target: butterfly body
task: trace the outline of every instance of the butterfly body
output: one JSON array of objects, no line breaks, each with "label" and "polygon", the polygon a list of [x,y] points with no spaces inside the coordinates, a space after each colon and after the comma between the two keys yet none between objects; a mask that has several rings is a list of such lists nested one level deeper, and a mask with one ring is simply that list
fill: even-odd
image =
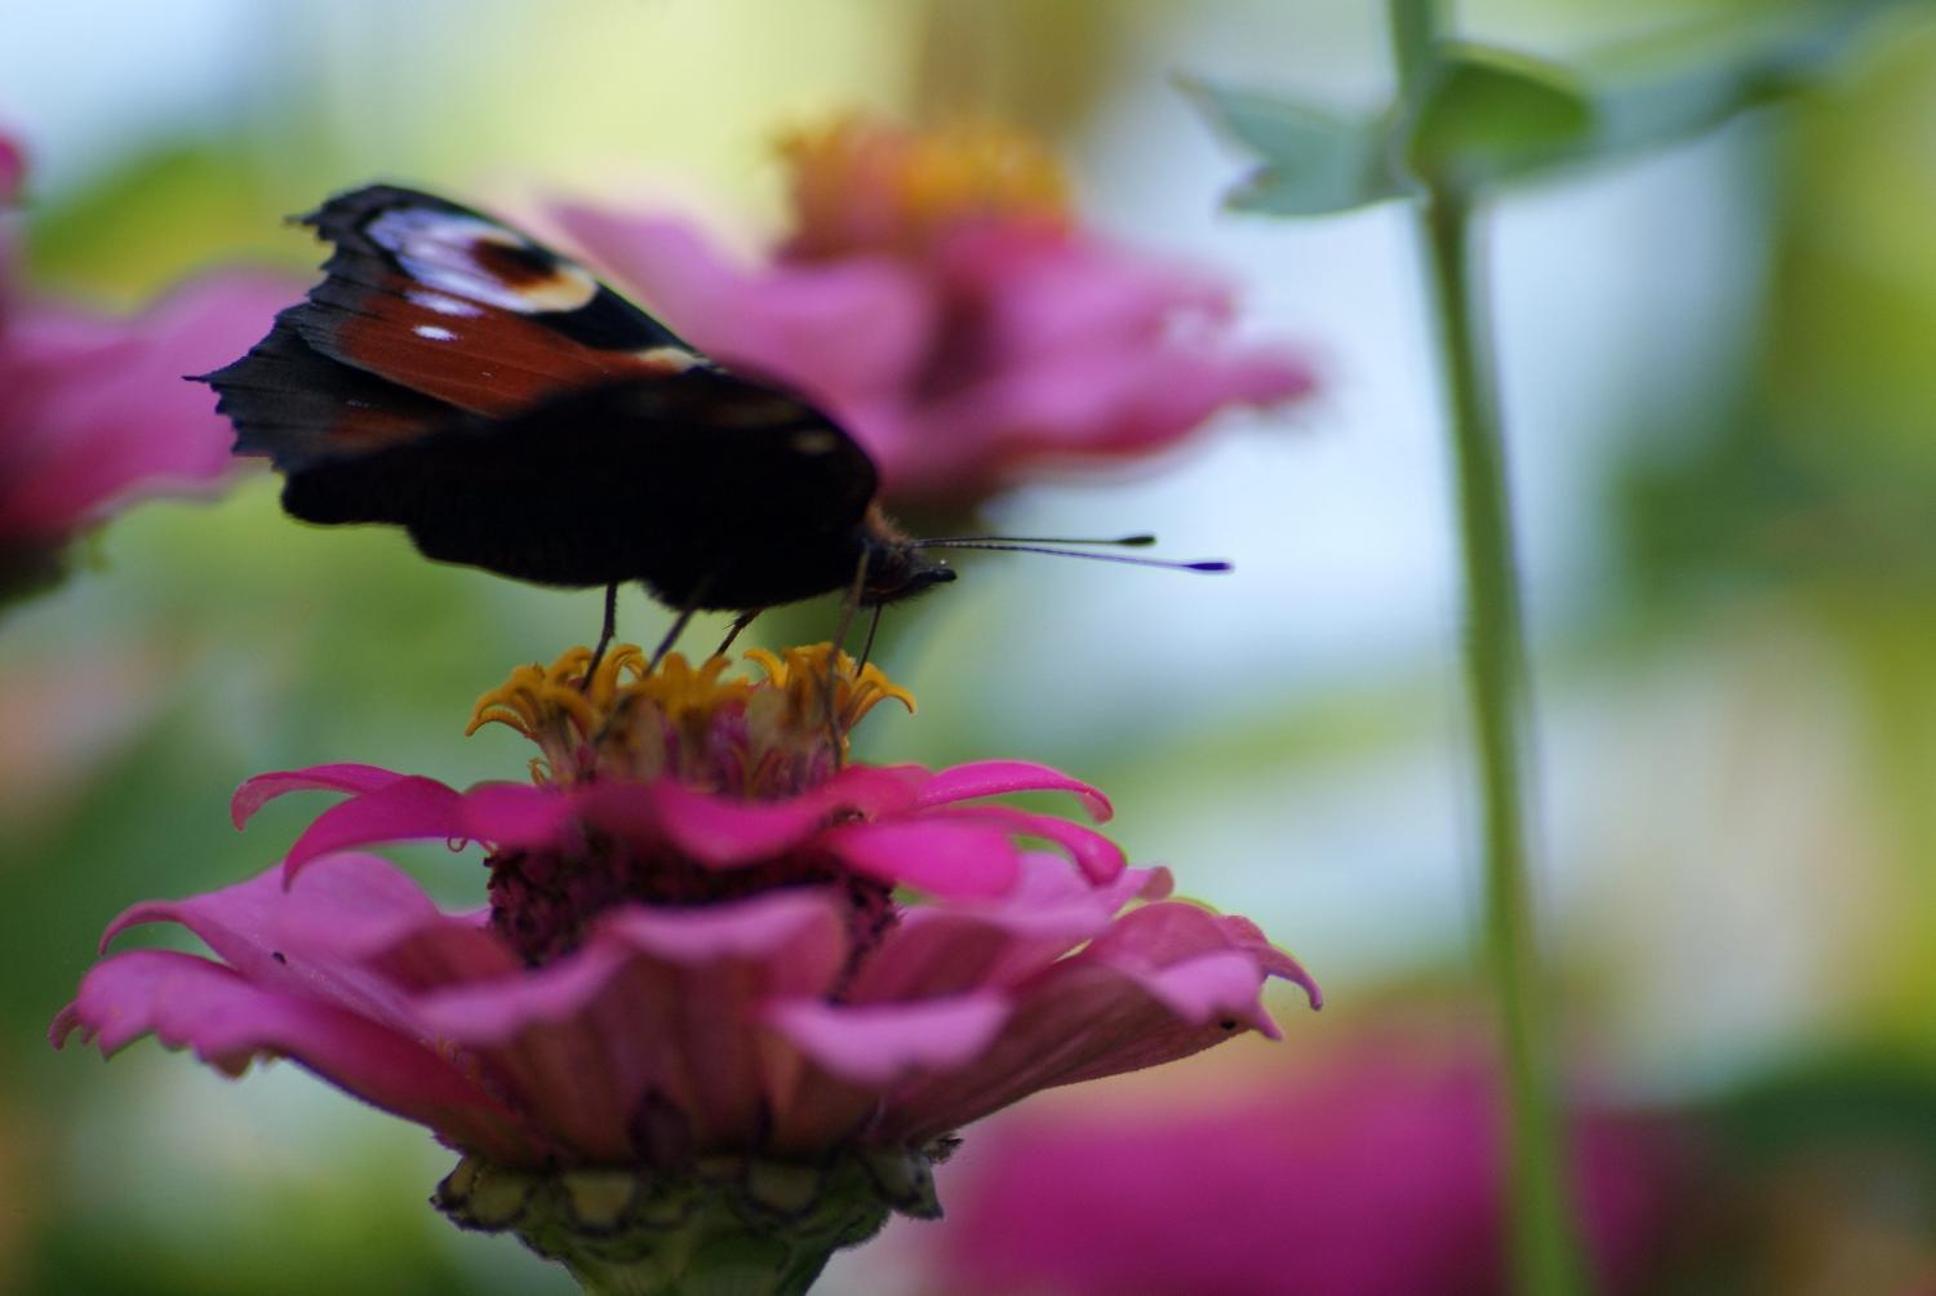
[{"label": "butterfly body", "polygon": [[874,503],[878,475],[864,450],[829,417],[796,395],[717,365],[571,261],[481,214],[417,191],[377,185],[337,197],[304,221],[335,246],[321,282],[244,358],[205,377],[237,429],[236,453],[267,456],[286,477],[283,505],[294,517],[321,524],[386,523],[403,527],[424,555],[550,586],[587,587],[637,580],[675,608],[755,609],[850,587],[866,558],[861,603],[891,603],[954,577],[891,527]]}]

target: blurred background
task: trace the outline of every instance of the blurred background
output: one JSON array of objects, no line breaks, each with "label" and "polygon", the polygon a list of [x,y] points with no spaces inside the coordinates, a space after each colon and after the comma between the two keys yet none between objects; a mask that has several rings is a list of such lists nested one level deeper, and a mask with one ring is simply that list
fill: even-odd
[{"label": "blurred background", "polygon": [[[129,310],[191,273],[242,260],[308,276],[318,249],[280,218],[373,177],[413,182],[515,213],[563,196],[675,211],[746,249],[771,240],[783,213],[777,135],[858,107],[914,121],[993,117],[1043,137],[1067,164],[1082,221],[1132,246],[1216,270],[1237,285],[1243,336],[1297,346],[1318,366],[1321,394],[1284,415],[1230,414],[1188,449],[1117,472],[1033,483],[990,502],[987,522],[1023,534],[1159,531],[1171,552],[1236,560],[1221,581],[991,554],[892,629],[882,664],[921,698],[921,716],[870,721],[868,756],[930,763],[1006,754],[1056,764],[1109,790],[1131,859],[1174,867],[1183,893],[1250,916],[1314,970],[1330,1001],[1315,1018],[1283,995],[1284,1044],[1251,1038],[1173,1069],[1079,1094],[1082,1118],[1146,1131],[1163,1110],[1273,1101],[1291,1127],[1333,1124],[1337,1141],[1301,1183],[1323,1196],[1344,1164],[1411,1182],[1430,1140],[1351,1139],[1349,1066],[1366,1046],[1429,1078],[1489,1039],[1476,973],[1475,827],[1461,736],[1458,605],[1447,467],[1407,216],[1392,206],[1308,223],[1223,215],[1217,198],[1245,167],[1175,85],[1180,73],[1364,107],[1390,91],[1381,7],[1306,0],[557,0],[0,3],[0,123],[30,151],[23,275],[32,292]],[[1665,151],[1510,191],[1494,207],[1491,267],[1535,647],[1540,879],[1570,1061],[1600,1107],[1669,1124],[1680,1149],[1643,1189],[1664,1205],[1635,1242],[1642,1291],[1909,1293],[1936,1283],[1936,213],[1936,17],[1910,4],[1881,15],[1800,96]],[[508,1241],[461,1235],[421,1204],[451,1155],[286,1065],[232,1083],[147,1043],[109,1065],[43,1042],[107,919],[133,900],[217,887],[267,867],[316,807],[278,804],[237,835],[225,799],[253,771],[353,759],[463,782],[516,775],[525,755],[509,732],[460,737],[471,701],[514,666],[593,636],[599,600],[420,561],[398,533],[302,528],[279,515],[274,478],[248,471],[216,502],[148,502],[84,540],[72,579],[0,624],[0,1289],[36,1293],[565,1292],[569,1284]],[[1461,7],[1465,30],[1561,59],[1690,22],[1754,24],[1782,6],[1681,0],[1476,0]],[[986,1291],[948,1269],[944,1226],[900,1225],[825,1280],[833,1292]],[[477,897],[473,862],[430,849],[407,857],[442,896]],[[666,615],[631,593],[620,633],[650,643]],[[974,1214],[974,1136],[961,1167],[963,1227]],[[1251,1197],[1259,1231],[1300,1201]]]}]

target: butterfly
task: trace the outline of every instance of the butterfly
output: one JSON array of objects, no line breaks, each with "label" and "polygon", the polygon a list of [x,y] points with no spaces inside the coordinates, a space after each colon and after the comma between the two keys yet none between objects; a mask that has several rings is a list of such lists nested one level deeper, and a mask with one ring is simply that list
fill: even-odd
[{"label": "butterfly", "polygon": [[[876,467],[865,451],[833,418],[794,392],[716,363],[573,261],[509,226],[459,204],[417,190],[377,184],[335,196],[300,220],[331,246],[322,281],[277,317],[267,336],[239,360],[194,380],[209,384],[236,431],[235,453],[266,458],[286,477],[281,504],[292,517],[321,525],[383,523],[402,527],[423,555],[553,587],[606,587],[606,618],[598,656],[612,637],[617,587],[636,579],[678,615],[653,660],[668,650],[693,613],[705,609],[739,612],[726,644],[763,608],[846,589],[848,609],[895,604],[955,577],[924,548],[1013,546],[1003,537],[908,538],[880,510]],[[1081,543],[1148,543],[1144,536]]]}]

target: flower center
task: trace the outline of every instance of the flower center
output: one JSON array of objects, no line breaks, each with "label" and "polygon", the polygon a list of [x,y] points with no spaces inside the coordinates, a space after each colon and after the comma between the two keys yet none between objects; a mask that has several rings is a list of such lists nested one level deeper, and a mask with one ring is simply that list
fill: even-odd
[{"label": "flower center", "polygon": [[921,133],[855,113],[818,129],[794,131],[779,142],[786,167],[795,228],[785,254],[792,259],[810,260],[870,251],[919,254],[939,235],[965,222],[989,219],[1027,219],[1059,226],[1066,221],[1071,200],[1067,177],[1047,150],[1027,135],[988,124],[962,124]]},{"label": "flower center", "polygon": [[841,891],[848,902],[848,930],[855,959],[876,944],[897,919],[890,885],[854,874],[829,855],[812,851],[795,852],[750,865],[727,869],[707,867],[666,846],[651,847],[589,834],[581,850],[501,850],[487,859],[492,928],[532,966],[540,965],[576,950],[590,921],[614,906],[633,902],[665,907],[690,907],[745,898],[784,887],[819,886]]},{"label": "flower center", "polygon": [[[672,653],[652,672],[636,646],[618,646],[587,679],[592,654],[582,646],[565,652],[548,668],[528,664],[478,701],[467,733],[494,722],[512,727],[539,746],[531,767],[535,783],[569,789],[601,782],[674,780],[719,796],[765,800],[799,793],[829,778],[839,767],[852,727],[880,702],[892,698],[913,712],[915,699],[872,665],[859,670],[845,653],[830,677],[830,644],[773,652],[755,648],[744,655],[761,678],[728,678],[729,659],[715,656],[697,668]],[[683,906],[722,902],[782,887],[821,886],[841,890],[848,899],[853,949],[869,949],[895,920],[890,885],[854,875],[827,853],[804,848],[735,868],[721,868],[688,858],[667,842],[617,836],[582,826],[568,846],[499,850],[487,860],[492,927],[533,966],[576,950],[589,923],[608,908],[625,903]],[[835,724],[828,721],[830,688]]]},{"label": "flower center", "polygon": [[871,664],[857,671],[850,655],[840,654],[837,670],[830,670],[831,644],[773,651],[753,648],[742,657],[760,672],[757,679],[727,677],[730,659],[716,656],[695,668],[675,652],[648,673],[645,654],[634,645],[615,646],[587,681],[591,652],[582,646],[566,651],[547,668],[533,664],[517,668],[504,684],[479,698],[466,735],[492,722],[506,724],[537,744],[541,754],[530,763],[535,783],[568,787],[607,778],[640,781],[668,777],[704,790],[756,800],[796,794],[829,778],[846,756],[851,731],[878,703],[892,698],[913,713],[915,698]]}]

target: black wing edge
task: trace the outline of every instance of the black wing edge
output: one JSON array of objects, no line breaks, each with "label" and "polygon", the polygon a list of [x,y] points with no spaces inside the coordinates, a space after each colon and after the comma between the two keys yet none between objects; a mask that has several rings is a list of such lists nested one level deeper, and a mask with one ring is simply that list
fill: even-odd
[{"label": "black wing edge", "polygon": [[240,359],[209,373],[188,378],[209,385],[218,395],[216,411],[230,419],[236,431],[234,454],[268,457],[277,469],[292,473],[325,459],[368,452],[369,447],[342,443],[343,429],[359,420],[420,426],[427,429],[456,420],[461,412],[450,405],[320,354],[301,337],[296,320],[311,308],[306,301],[279,313],[269,334]]}]

